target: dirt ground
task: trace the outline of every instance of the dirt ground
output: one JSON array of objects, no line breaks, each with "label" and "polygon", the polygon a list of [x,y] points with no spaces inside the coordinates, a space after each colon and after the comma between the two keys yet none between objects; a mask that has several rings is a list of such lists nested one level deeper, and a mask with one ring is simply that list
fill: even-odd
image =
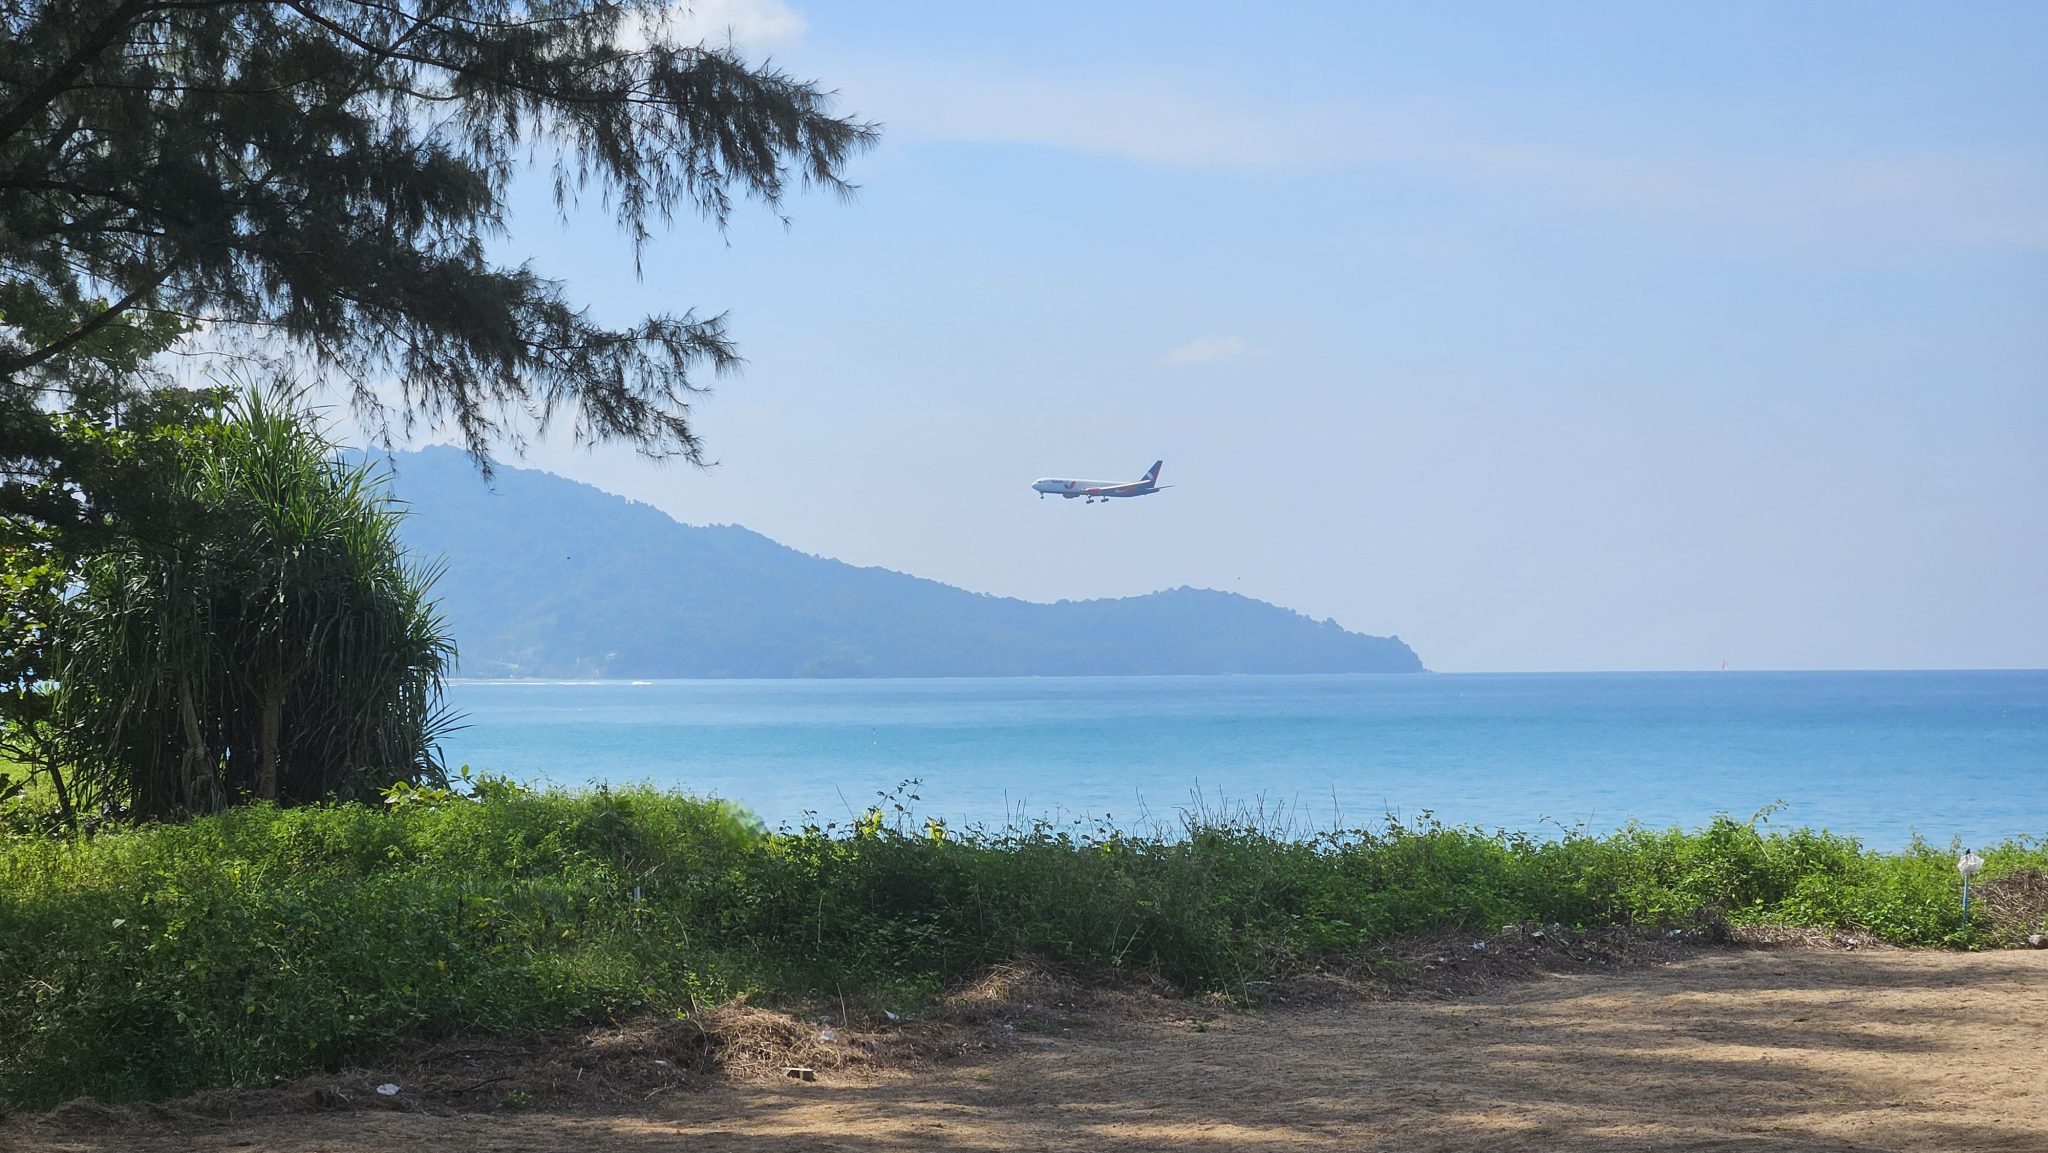
[{"label": "dirt ground", "polygon": [[[601,1107],[524,1093],[509,1072],[479,1092],[418,1103],[375,1095],[376,1070],[215,1109],[111,1110],[83,1103],[0,1122],[0,1150],[390,1153],[397,1150],[750,1153],[791,1150],[1578,1150],[1975,1150],[2048,1151],[2048,950],[1965,954],[1893,950],[1703,948],[1659,962],[1535,974],[1462,993],[1369,999],[1332,993],[1246,1013],[1154,997],[1030,1018],[1018,1029],[992,1017],[954,1027],[952,1059],[848,1062],[804,1083],[775,1069],[674,1076]],[[646,1051],[631,1059],[651,1069],[670,1069]],[[329,1107],[298,1107],[311,1094]]]}]

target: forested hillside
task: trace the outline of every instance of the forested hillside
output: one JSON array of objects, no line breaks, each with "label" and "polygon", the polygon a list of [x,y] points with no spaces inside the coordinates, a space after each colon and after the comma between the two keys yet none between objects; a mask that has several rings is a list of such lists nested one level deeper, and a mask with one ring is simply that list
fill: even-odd
[{"label": "forested hillside", "polygon": [[488,488],[467,458],[452,448],[395,455],[395,491],[412,505],[403,535],[419,552],[446,558],[439,594],[458,643],[462,675],[562,677],[782,677],[1417,672],[1422,662],[1400,639],[1363,635],[1243,596],[1186,587],[1130,598],[1042,604],[980,594],[885,569],[858,567],[802,553],[739,526],[685,526],[654,508],[543,472],[500,466]]}]

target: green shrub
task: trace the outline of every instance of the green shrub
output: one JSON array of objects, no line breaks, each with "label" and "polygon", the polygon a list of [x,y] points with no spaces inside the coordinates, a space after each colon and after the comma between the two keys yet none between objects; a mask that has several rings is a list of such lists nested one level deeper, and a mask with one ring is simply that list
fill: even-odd
[{"label": "green shrub", "polygon": [[[729,806],[643,789],[533,794],[485,778],[469,799],[438,789],[395,789],[389,804],[237,809],[199,820],[109,832],[92,839],[0,838],[0,1104],[45,1105],[83,1092],[113,1099],[151,1098],[335,1067],[399,1038],[462,1028],[517,1033],[639,1010],[669,1011],[743,991],[769,996],[926,995],[995,963],[1025,954],[1086,968],[1145,970],[1192,991],[1219,989],[1351,957],[1411,934],[1487,932],[1509,922],[1640,926],[1653,932],[1708,923],[1772,922],[1866,931],[1896,943],[1976,947],[1988,939],[1963,925],[1952,852],[1918,842],[1897,853],[1872,853],[1847,836],[1719,819],[1695,833],[1631,828],[1600,837],[1573,830],[1549,839],[1420,823],[1296,836],[1247,816],[1199,815],[1181,829],[1144,834],[1071,824],[957,831],[876,810],[849,829],[816,826],[770,833]],[[2026,840],[1986,851],[1986,879],[2048,865],[2048,847]]]},{"label": "green shrub", "polygon": [[59,796],[67,818],[112,813],[143,821],[214,812],[257,798],[289,805],[336,799],[368,800],[393,782],[437,782],[445,778],[436,742],[452,721],[442,703],[443,680],[455,651],[430,593],[439,569],[408,557],[398,534],[403,512],[369,464],[348,464],[311,419],[252,390],[184,433],[183,468],[160,496],[177,511],[171,528],[119,536],[85,557],[50,631],[55,667],[42,669],[30,687],[48,692],[46,726],[24,719],[15,732],[47,736],[30,742],[54,785],[57,763],[68,762]]}]

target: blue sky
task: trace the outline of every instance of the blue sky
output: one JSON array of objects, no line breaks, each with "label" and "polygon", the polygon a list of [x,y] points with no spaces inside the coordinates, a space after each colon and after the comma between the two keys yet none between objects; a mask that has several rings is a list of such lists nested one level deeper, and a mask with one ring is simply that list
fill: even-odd
[{"label": "blue sky", "polygon": [[[717,468],[654,467],[620,451],[537,443],[526,461],[655,504],[688,523],[739,522],[802,550],[1036,600],[1125,595],[1186,584],[1240,591],[1363,631],[1400,634],[1439,670],[2048,666],[2048,5],[1553,5],[937,4],[721,0],[698,3],[686,21],[842,92],[842,108],[884,123],[884,143],[855,167],[859,196],[795,199],[788,228],[765,211],[740,211],[726,235],[689,221],[655,243],[637,280],[629,250],[595,203],[561,221],[539,180],[523,191],[501,258],[531,261],[612,320],[660,309],[725,313],[749,363],[697,409]],[[1034,498],[1039,475],[1135,476],[1160,457],[1171,493],[1101,507]]]}]

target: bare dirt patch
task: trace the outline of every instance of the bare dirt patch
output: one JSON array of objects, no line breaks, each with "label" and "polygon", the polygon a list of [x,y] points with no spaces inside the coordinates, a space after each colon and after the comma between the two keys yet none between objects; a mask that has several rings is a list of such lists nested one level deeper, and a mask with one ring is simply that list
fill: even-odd
[{"label": "bare dirt patch", "polygon": [[[1844,947],[1685,948],[1670,944],[1490,940],[1422,942],[1354,973],[1313,974],[1270,991],[1253,1012],[1174,999],[1142,986],[1083,990],[1029,965],[997,972],[935,1019],[905,1024],[850,1013],[825,1023],[738,1006],[693,1022],[647,1023],[515,1046],[484,1040],[411,1053],[407,1062],[257,1093],[217,1094],[164,1106],[115,1109],[87,1102],[0,1122],[0,1150],[284,1150],[379,1153],[404,1149],[749,1153],[770,1150],[1504,1150],[2048,1150],[2048,951],[1964,954]],[[816,1080],[790,1079],[782,1069],[802,1060]],[[381,1078],[402,1086],[398,1097],[375,1094]]]}]

